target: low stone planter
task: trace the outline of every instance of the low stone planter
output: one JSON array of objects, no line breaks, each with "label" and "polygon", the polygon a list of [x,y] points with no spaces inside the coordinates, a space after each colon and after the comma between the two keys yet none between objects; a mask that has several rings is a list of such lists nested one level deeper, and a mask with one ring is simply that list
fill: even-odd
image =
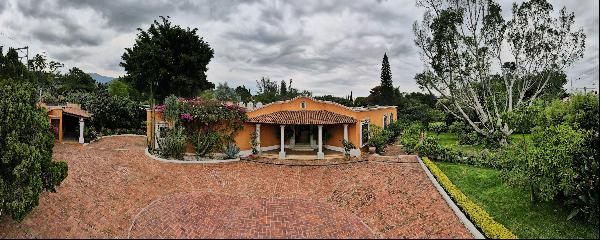
[{"label": "low stone planter", "polygon": [[146,137],[146,135],[132,134],[118,134],[116,135],[110,135],[102,136],[93,140],[92,139],[89,143],[85,143],[83,144],[84,146],[95,142],[105,138],[120,137]]},{"label": "low stone planter", "polygon": [[[189,160],[166,159],[152,154],[149,152],[148,148],[145,148],[145,155],[154,160],[155,160],[168,163],[172,163],[193,164],[206,164],[227,163],[240,161],[240,158],[232,159],[220,159],[200,158],[198,161],[194,156],[193,159],[189,156],[186,156]],[[185,157],[183,158],[186,159]]]}]

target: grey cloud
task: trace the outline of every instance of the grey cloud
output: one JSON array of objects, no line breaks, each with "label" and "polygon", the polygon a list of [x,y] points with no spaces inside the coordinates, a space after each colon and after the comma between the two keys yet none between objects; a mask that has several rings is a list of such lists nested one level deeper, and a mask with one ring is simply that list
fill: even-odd
[{"label": "grey cloud", "polygon": [[120,31],[125,31],[129,32],[134,30],[144,23],[148,23],[153,20],[158,18],[159,15],[168,15],[174,11],[175,9],[174,5],[165,1],[119,1],[107,1],[85,0],[60,0],[60,5],[66,8],[82,9],[89,8],[99,13],[107,20],[108,26]]},{"label": "grey cloud", "polygon": [[2,1],[1,3],[0,1],[0,13],[2,13],[6,7],[7,6],[7,2],[6,1]]},{"label": "grey cloud", "polygon": [[102,44],[105,39],[105,37],[95,34],[89,30],[79,25],[75,24],[67,19],[61,19],[57,22],[64,28],[65,32],[60,30],[61,29],[53,28],[35,27],[31,33],[34,38],[44,43],[56,45],[73,46],[77,47],[80,46],[96,46]]},{"label": "grey cloud", "polygon": [[92,55],[88,52],[80,49],[67,49],[69,50],[56,52],[50,54],[50,57],[54,58],[60,61],[78,61],[85,57]]},{"label": "grey cloud", "polygon": [[231,38],[238,40],[254,42],[258,43],[272,45],[270,44],[275,44],[283,42],[287,40],[291,37],[283,34],[281,30],[277,31],[270,31],[264,26],[257,27],[259,28],[243,31],[245,32],[237,31],[232,31],[225,33],[225,36]]},{"label": "grey cloud", "polygon": [[[344,95],[353,88],[355,96],[366,95],[371,87],[377,84],[380,64],[384,51],[390,58],[395,84],[400,85],[401,89],[417,89],[412,76],[423,68],[413,41],[412,23],[421,17],[422,9],[415,7],[414,0],[405,2],[377,0],[352,1],[342,0],[318,1],[296,1],[180,0],[173,1],[161,0],[150,1],[136,0],[7,0],[0,0],[0,26],[25,40],[33,39],[49,49],[48,54],[56,59],[77,65],[81,64],[117,75],[123,74],[123,69],[119,66],[120,54],[113,54],[116,50],[131,46],[137,28],[147,25],[160,16],[171,16],[174,22],[184,27],[199,28],[199,34],[207,40],[215,50],[215,59],[210,63],[208,75],[213,82],[230,81],[254,85],[254,79],[263,76],[278,76],[271,79],[278,79],[282,76],[294,76],[294,85],[320,93]],[[586,56],[570,69],[570,76],[576,76],[584,72],[597,82],[598,76],[598,20],[597,3],[552,0],[557,10],[565,4],[570,11],[575,11],[577,24],[581,25],[588,36]],[[102,19],[86,24],[80,23],[78,17],[90,13]],[[510,1],[501,1],[505,13],[510,14]],[[306,26],[314,26],[317,19],[331,19],[335,22],[322,21],[317,23],[314,30]],[[342,29],[325,28],[329,24],[340,25]],[[25,17],[10,18],[12,14]]]}]

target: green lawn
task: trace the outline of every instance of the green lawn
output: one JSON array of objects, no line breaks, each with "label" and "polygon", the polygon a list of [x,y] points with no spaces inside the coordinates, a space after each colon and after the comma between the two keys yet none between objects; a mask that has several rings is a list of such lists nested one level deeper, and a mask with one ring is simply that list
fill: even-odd
[{"label": "green lawn", "polygon": [[481,145],[459,145],[458,142],[458,137],[456,134],[452,133],[442,133],[438,134],[431,132],[427,132],[428,136],[434,136],[438,138],[439,139],[439,143],[443,146],[451,147],[455,149],[460,150],[467,153],[476,153],[484,149],[485,147]]},{"label": "green lawn", "polygon": [[568,213],[562,209],[560,203],[541,203],[531,204],[529,197],[529,192],[523,189],[510,187],[500,181],[500,172],[496,170],[476,167],[460,164],[436,162],[440,168],[461,191],[487,211],[499,222],[503,224],[521,238],[599,238],[599,232],[598,228],[582,220],[566,220]]},{"label": "green lawn", "polygon": [[[437,134],[433,132],[428,132],[427,135],[430,136],[434,136],[438,138],[440,144],[447,147],[451,147],[455,149],[466,153],[475,154],[484,149],[486,147],[480,144],[472,145],[462,145],[458,144],[458,137],[456,134],[447,132],[443,133]],[[510,136],[513,141],[520,140],[524,138],[528,141],[531,141],[531,134],[514,134]]]}]

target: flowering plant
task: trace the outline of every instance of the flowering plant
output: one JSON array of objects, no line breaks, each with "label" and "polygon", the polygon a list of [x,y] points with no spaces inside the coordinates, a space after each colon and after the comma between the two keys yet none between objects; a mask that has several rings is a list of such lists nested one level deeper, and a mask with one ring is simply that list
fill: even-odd
[{"label": "flowering plant", "polygon": [[165,108],[165,105],[163,104],[158,104],[160,105],[156,105],[154,108],[155,111],[159,112],[163,112]]},{"label": "flowering plant", "polygon": [[191,114],[187,113],[183,113],[185,114],[181,114],[180,117],[181,121],[185,122],[189,122],[193,121],[194,117]]}]

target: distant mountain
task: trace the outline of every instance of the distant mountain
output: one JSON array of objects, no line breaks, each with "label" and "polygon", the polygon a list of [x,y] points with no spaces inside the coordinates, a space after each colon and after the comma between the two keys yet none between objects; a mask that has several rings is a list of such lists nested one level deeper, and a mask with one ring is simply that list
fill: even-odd
[{"label": "distant mountain", "polygon": [[88,73],[96,82],[103,83],[107,83],[113,80],[114,78],[115,77],[110,77],[101,75],[96,73]]}]

